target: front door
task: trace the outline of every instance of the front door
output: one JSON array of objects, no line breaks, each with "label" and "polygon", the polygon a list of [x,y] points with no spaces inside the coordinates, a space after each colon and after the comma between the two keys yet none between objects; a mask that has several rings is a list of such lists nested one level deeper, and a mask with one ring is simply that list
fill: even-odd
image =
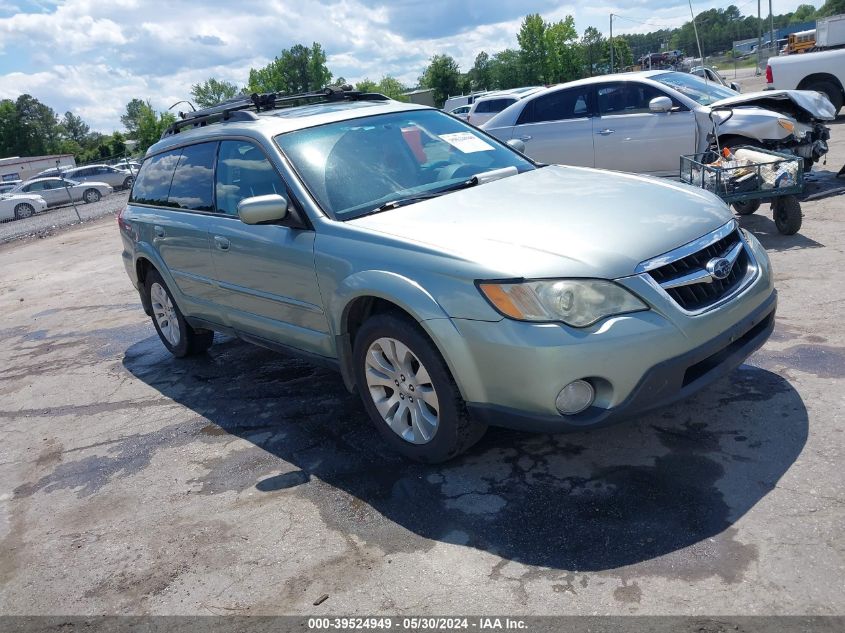
[{"label": "front door", "polygon": [[695,153],[696,127],[694,113],[673,98],[674,111],[662,113],[652,113],[648,105],[653,98],[668,95],[659,89],[648,84],[633,81],[604,83],[597,86],[598,117],[593,120],[594,127],[595,167],[606,169],[663,176],[678,176],[681,155]]},{"label": "front door", "polygon": [[210,229],[211,249],[221,306],[230,326],[238,331],[280,344],[324,356],[332,355],[331,339],[318,287],[314,264],[314,231],[288,227],[282,224],[250,225],[241,222],[237,214],[238,202],[249,197],[276,193],[291,199],[284,182],[259,146],[244,140],[221,141],[217,165],[216,186],[217,214]]}]

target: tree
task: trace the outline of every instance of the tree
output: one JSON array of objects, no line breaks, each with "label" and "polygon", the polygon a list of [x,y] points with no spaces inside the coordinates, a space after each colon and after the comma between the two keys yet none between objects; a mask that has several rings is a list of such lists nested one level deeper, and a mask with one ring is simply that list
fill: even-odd
[{"label": "tree", "polygon": [[469,73],[470,85],[472,90],[484,90],[493,86],[493,79],[491,69],[491,62],[489,54],[481,50],[477,55],[473,66]]},{"label": "tree", "polygon": [[83,121],[81,117],[77,116],[70,112],[66,112],[61,122],[64,133],[66,137],[81,146],[85,143],[90,131],[90,127]]},{"label": "tree", "polygon": [[520,48],[519,56],[523,77],[526,84],[541,84],[546,83],[547,57],[546,41],[545,37],[547,26],[539,14],[529,14],[524,19],[517,37]]},{"label": "tree", "polygon": [[598,30],[591,26],[586,28],[581,39],[581,46],[583,53],[583,57],[586,67],[588,76],[592,76],[597,70],[596,66],[600,60],[604,38]]},{"label": "tree", "polygon": [[120,120],[127,132],[127,136],[132,139],[137,138],[140,117],[144,107],[146,105],[144,101],[138,98],[133,98],[126,106],[125,114],[121,115]]},{"label": "tree", "polygon": [[442,107],[445,101],[449,96],[457,93],[461,80],[461,74],[458,64],[450,55],[434,55],[419,80],[420,86],[434,90],[434,102],[437,107]]},{"label": "tree", "polygon": [[175,117],[172,113],[168,112],[157,113],[152,107],[149,101],[142,103],[138,119],[137,139],[138,143],[137,149],[141,152],[143,152],[160,139],[162,134],[167,127],[176,121]]},{"label": "tree", "polygon": [[356,83],[354,87],[356,91],[363,92],[377,92],[379,89],[378,83],[374,82],[367,78],[366,78]]},{"label": "tree", "polygon": [[578,34],[574,24],[574,18],[568,14],[565,19],[553,24],[547,25],[544,36],[546,53],[546,66],[544,74],[547,83],[556,83],[570,81],[580,77],[580,68],[581,52],[578,43]]},{"label": "tree", "polygon": [[523,84],[522,77],[522,71],[519,52],[513,49],[506,49],[493,56],[490,63],[490,69],[493,87],[497,89],[504,89],[518,87]]},{"label": "tree", "polygon": [[203,108],[214,106],[221,102],[234,97],[239,93],[238,89],[236,85],[225,80],[220,81],[212,77],[202,83],[192,85],[191,90],[193,101],[198,107]]},{"label": "tree", "polygon": [[815,16],[817,18],[828,17],[845,13],[845,0],[827,0],[818,10]]},{"label": "tree", "polygon": [[288,94],[293,94],[320,89],[331,83],[332,74],[325,65],[326,57],[320,45],[315,42],[310,48],[297,43],[289,49],[282,50],[281,54],[266,66],[259,69],[250,69],[248,87],[250,92],[278,92]]}]

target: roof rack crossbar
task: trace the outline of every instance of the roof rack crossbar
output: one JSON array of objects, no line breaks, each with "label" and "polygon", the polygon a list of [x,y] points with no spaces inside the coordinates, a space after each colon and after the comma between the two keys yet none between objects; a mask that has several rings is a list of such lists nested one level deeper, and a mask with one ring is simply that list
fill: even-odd
[{"label": "roof rack crossbar", "polygon": [[322,90],[290,95],[280,95],[276,93],[254,93],[248,96],[236,97],[211,107],[187,113],[179,112],[180,119],[171,124],[164,132],[162,138],[179,133],[182,128],[203,126],[221,121],[236,120],[258,120],[257,112],[268,111],[296,102],[309,101],[373,100],[377,101],[390,100],[384,95],[379,93],[354,91],[348,84],[343,86],[328,86]]}]

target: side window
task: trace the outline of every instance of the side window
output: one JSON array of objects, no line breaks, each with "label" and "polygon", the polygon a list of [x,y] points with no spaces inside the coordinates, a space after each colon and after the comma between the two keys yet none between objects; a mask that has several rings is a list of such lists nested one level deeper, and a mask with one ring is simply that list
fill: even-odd
[{"label": "side window", "polygon": [[[668,95],[656,88],[649,85],[635,82],[616,82],[599,86],[597,93],[598,97],[599,113],[603,115],[638,114],[650,112],[649,105],[650,101],[656,97]],[[681,106],[677,101],[673,99],[673,105]]]},{"label": "side window", "polygon": [[217,148],[217,142],[210,142],[184,147],[173,177],[168,198],[169,206],[184,209],[202,211],[214,211],[213,195],[214,165]]},{"label": "side window", "polygon": [[42,190],[42,183],[33,183],[22,187],[21,191],[26,192],[30,192]]},{"label": "side window", "polygon": [[286,196],[286,186],[272,165],[261,150],[252,143],[244,141],[221,141],[216,176],[216,199],[218,212],[236,216],[238,203],[244,198],[275,193]]},{"label": "side window", "polygon": [[517,124],[536,123],[551,121],[556,121],[588,117],[592,115],[591,98],[591,85],[557,91],[534,99],[528,104],[521,114]]},{"label": "side window", "polygon": [[175,169],[181,155],[181,150],[175,150],[159,154],[147,159],[143,163],[137,175],[130,197],[130,202],[135,203],[162,206],[168,206],[168,196]]}]

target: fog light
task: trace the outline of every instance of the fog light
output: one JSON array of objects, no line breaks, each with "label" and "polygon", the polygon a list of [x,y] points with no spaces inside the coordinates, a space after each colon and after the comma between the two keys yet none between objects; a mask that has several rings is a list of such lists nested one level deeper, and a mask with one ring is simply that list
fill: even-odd
[{"label": "fog light", "polygon": [[595,396],[595,391],[593,387],[588,381],[578,379],[568,384],[561,390],[556,399],[556,407],[562,414],[569,415],[578,413],[586,409],[593,403]]}]

